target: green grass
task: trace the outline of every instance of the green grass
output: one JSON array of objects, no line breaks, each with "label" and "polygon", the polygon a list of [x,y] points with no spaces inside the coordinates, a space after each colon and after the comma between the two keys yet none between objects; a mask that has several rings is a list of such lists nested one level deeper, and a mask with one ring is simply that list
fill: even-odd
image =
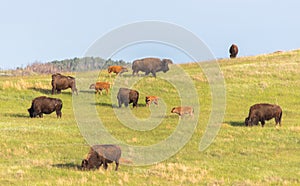
[{"label": "green grass", "polygon": [[[205,131],[211,110],[211,96],[208,82],[196,63],[180,65],[190,76],[194,83],[199,97],[200,113],[196,128],[191,138],[185,146],[176,154],[164,161],[146,166],[136,166],[121,164],[118,172],[113,171],[114,165],[110,163],[108,171],[104,171],[102,167],[95,171],[80,171],[79,165],[88,152],[89,146],[81,134],[74,116],[72,96],[70,90],[65,91],[61,94],[52,96],[63,100],[62,119],[57,119],[55,113],[39,118],[29,119],[27,110],[33,98],[42,95],[51,96],[51,75],[42,75],[10,77],[0,77],[0,102],[1,106],[0,119],[0,185],[168,185],[300,185],[300,50],[289,52],[233,59],[220,59],[219,64],[225,79],[226,87],[226,109],[224,121],[214,142],[203,152],[199,152],[199,143]],[[111,99],[111,93],[96,96],[96,109],[107,130],[119,140],[131,145],[140,146],[155,144],[165,139],[175,131],[178,123],[178,117],[170,113],[172,107],[180,104],[180,97],[175,87],[170,83],[160,78],[163,74],[158,72],[158,78],[147,77],[139,81],[132,87],[140,91],[139,109],[131,110],[133,115],[141,119],[147,119],[151,113],[149,109],[145,107],[144,98],[147,94],[157,95],[161,97],[160,107],[166,107],[166,116],[159,125],[148,131],[133,130],[123,125],[116,117],[111,104],[116,105],[116,98]],[[282,128],[276,129],[274,120],[268,121],[264,128],[258,126],[250,128],[245,127],[243,123],[250,106],[260,102],[266,102],[278,104],[283,108]],[[95,79],[88,79],[92,75],[103,81],[113,82],[114,76],[110,79],[106,71],[76,74],[92,84]],[[92,95],[92,90],[88,90],[89,83],[85,86],[78,81],[79,90],[79,96]],[[130,82],[133,78],[128,73],[119,79]],[[121,111],[128,112],[123,107]],[[170,71],[175,70],[174,65]],[[158,108],[151,106],[153,110]]]}]

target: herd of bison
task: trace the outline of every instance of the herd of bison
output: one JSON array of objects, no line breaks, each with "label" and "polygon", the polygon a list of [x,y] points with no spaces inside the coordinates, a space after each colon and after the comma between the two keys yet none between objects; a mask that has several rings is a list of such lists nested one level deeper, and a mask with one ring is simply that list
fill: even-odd
[{"label": "herd of bison", "polygon": [[[104,169],[107,169],[109,163],[115,162],[116,166],[115,170],[118,170],[119,162],[121,155],[121,150],[119,146],[115,145],[95,145],[91,147],[86,159],[82,160],[81,166],[83,170],[98,169],[103,164]],[[262,127],[264,127],[265,121],[275,118],[276,126],[281,126],[282,109],[277,105],[265,103],[258,103],[260,104],[255,104],[250,107],[248,116],[245,120],[245,126],[251,126],[256,125],[260,122]],[[62,118],[62,111],[63,103],[61,99],[48,97],[44,96],[40,96],[32,100],[31,106],[28,111],[31,118],[39,116],[43,118],[43,114],[49,114],[55,111],[58,118]],[[169,59],[146,58],[133,61],[132,66],[132,76],[138,75],[139,70],[143,72],[147,75],[151,73],[156,78],[156,72],[163,71],[165,74],[169,69],[168,65],[174,63]],[[71,88],[73,94],[78,94],[76,86],[75,78],[70,76],[65,76],[59,73],[57,73],[52,75],[52,94],[59,93],[63,90]],[[127,106],[132,103],[134,108],[138,106],[139,91],[127,88],[120,88],[117,97],[119,108],[124,104],[126,108]],[[110,88],[110,83],[106,82],[96,82],[95,84],[91,84],[89,88],[94,89],[96,94],[99,93],[102,95],[102,90],[105,90],[107,95]],[[181,106],[172,108],[171,113],[175,113],[180,116],[187,115],[193,116],[193,108],[189,106]],[[122,66],[110,66],[108,69],[109,76],[113,73],[120,75],[125,72],[129,72],[127,68]],[[145,97],[146,106],[150,106],[151,103],[158,105],[159,96],[150,95]],[[234,44],[229,48],[230,58],[236,58],[238,51],[238,47]]]}]

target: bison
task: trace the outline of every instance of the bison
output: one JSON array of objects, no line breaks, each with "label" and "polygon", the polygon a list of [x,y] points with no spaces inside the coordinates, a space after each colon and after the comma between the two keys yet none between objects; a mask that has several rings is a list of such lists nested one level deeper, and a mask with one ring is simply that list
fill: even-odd
[{"label": "bison", "polygon": [[156,72],[163,71],[165,74],[169,69],[168,64],[173,64],[173,62],[169,59],[161,59],[163,60],[156,58],[143,58],[145,59],[140,59],[133,61],[132,68],[133,72],[133,76],[138,74],[139,71],[145,72],[145,75],[147,75],[151,72],[153,76],[156,77]]},{"label": "bison", "polygon": [[106,91],[107,96],[110,88],[110,83],[106,82],[96,82],[95,84],[91,84],[89,88],[90,89],[94,89],[97,91],[94,93],[98,94],[100,91],[101,96],[102,94],[102,90],[105,89]]},{"label": "bison", "polygon": [[232,44],[229,50],[230,56],[230,58],[236,58],[236,57],[238,53],[238,49],[237,45],[233,44]]},{"label": "bison", "polygon": [[76,92],[76,94],[78,94],[75,81],[75,78],[70,76],[65,76],[59,73],[57,73],[52,75],[52,83],[51,81],[52,87],[52,96],[56,91],[58,94],[62,92],[60,91],[63,90],[70,88],[72,89],[72,93]]},{"label": "bison", "polygon": [[155,96],[146,96],[145,98],[146,106],[150,106],[150,105],[152,102],[156,105],[158,105],[158,101],[159,97]]},{"label": "bison", "polygon": [[182,107],[174,107],[171,111],[171,113],[175,113],[179,115],[180,116],[184,116],[182,115],[188,114],[193,117],[194,115],[194,111],[192,107],[188,106],[184,106]]},{"label": "bison", "polygon": [[50,114],[55,111],[56,111],[57,118],[62,116],[62,111],[61,113],[62,105],[63,105],[61,100],[57,98],[52,98],[44,96],[40,96],[32,100],[32,102],[31,106],[28,110],[29,114],[31,118],[38,116],[42,118],[43,116],[43,114]]},{"label": "bison", "polygon": [[111,74],[112,72],[116,74],[116,75],[120,75],[125,72],[128,72],[128,69],[125,67],[116,65],[114,66],[109,66],[108,68],[108,72],[111,78]]},{"label": "bison", "polygon": [[127,106],[131,103],[133,103],[133,108],[136,107],[137,107],[137,105],[139,97],[139,93],[138,91],[126,88],[120,88],[118,93],[117,96],[119,108],[121,107],[124,102],[125,107],[129,107]]},{"label": "bison", "polygon": [[119,146],[113,145],[94,145],[91,147],[86,159],[82,160],[82,164],[81,165],[82,169],[86,170],[95,169],[93,168],[99,169],[99,167],[103,164],[105,171],[108,167],[108,163],[112,163],[114,160],[116,164],[115,172],[116,170],[117,172],[119,164],[119,160],[121,156],[121,149]]},{"label": "bison", "polygon": [[258,125],[259,120],[260,121],[263,128],[266,120],[271,120],[269,119],[275,118],[276,126],[279,124],[281,127],[282,110],[279,105],[264,103],[259,103],[261,104],[256,104],[251,106],[249,110],[249,113],[247,118],[245,118],[245,125],[248,126]]}]

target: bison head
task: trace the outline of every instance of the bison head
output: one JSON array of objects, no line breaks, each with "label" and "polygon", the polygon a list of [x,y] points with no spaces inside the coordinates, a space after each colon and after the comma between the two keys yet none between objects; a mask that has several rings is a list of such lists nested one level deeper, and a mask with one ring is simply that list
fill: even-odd
[{"label": "bison head", "polygon": [[249,117],[245,118],[245,126],[249,126],[250,122]]},{"label": "bison head", "polygon": [[88,161],[89,160],[85,159],[83,160],[82,161],[81,168],[84,170],[88,169]]},{"label": "bison head", "polygon": [[168,64],[169,64],[171,60],[167,59],[163,59],[162,62],[161,69],[165,74],[169,69]]},{"label": "bison head", "polygon": [[29,115],[31,118],[35,117],[34,114],[34,109],[32,107],[28,109]]},{"label": "bison head", "polygon": [[90,89],[95,89],[95,84],[91,84],[89,88]]}]

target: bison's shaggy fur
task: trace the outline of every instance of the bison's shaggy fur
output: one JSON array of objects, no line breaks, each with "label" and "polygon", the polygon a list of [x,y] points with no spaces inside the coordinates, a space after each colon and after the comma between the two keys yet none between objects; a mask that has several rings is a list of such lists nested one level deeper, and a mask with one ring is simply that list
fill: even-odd
[{"label": "bison's shaggy fur", "polygon": [[279,124],[281,127],[282,110],[279,105],[264,103],[259,103],[261,104],[256,104],[251,106],[249,110],[249,113],[247,118],[245,118],[245,125],[248,126],[258,125],[258,122],[261,122],[262,127],[264,127],[266,119],[267,120],[271,120],[269,119],[275,118],[276,126]]},{"label": "bison's shaggy fur", "polygon": [[115,172],[116,171],[118,170],[119,162],[121,155],[121,149],[119,146],[113,145],[93,145],[90,150],[88,154],[86,159],[82,160],[82,162],[81,166],[84,170],[88,170],[96,168],[97,170],[103,164],[104,169],[106,170],[108,167],[108,163],[110,163],[115,162],[116,164]]},{"label": "bison's shaggy fur", "polygon": [[127,106],[131,103],[133,103],[133,107],[137,107],[138,103],[139,96],[139,92],[138,91],[126,88],[120,88],[117,96],[119,108],[121,107],[124,102],[125,107],[129,107]]},{"label": "bison's shaggy fur", "polygon": [[230,58],[236,58],[236,57],[238,53],[238,49],[237,45],[233,44],[232,44],[229,50],[230,56]]},{"label": "bison's shaggy fur", "polygon": [[168,71],[169,69],[168,64],[173,64],[173,62],[169,59],[162,59],[162,60],[158,58],[143,58],[145,59],[140,59],[133,61],[132,65],[133,75],[138,75],[139,70],[140,71],[145,72],[145,75],[147,75],[151,72],[153,76],[156,77],[156,72],[163,71],[164,73]]},{"label": "bison's shaggy fur", "polygon": [[44,96],[39,96],[41,97],[36,97],[34,100],[33,98],[31,106],[28,110],[29,114],[31,118],[36,117],[36,116],[43,117],[43,114],[49,114],[55,111],[56,111],[56,115],[61,118],[62,114],[61,112],[62,106],[63,105],[61,99],[56,98],[52,98]]},{"label": "bison's shaggy fur", "polygon": [[57,73],[52,75],[52,83],[51,81],[52,87],[52,93],[53,95],[56,91],[58,94],[62,92],[60,91],[63,90],[70,88],[72,89],[72,93],[76,92],[76,94],[78,94],[76,86],[75,78],[70,76],[65,76],[59,73]]}]

